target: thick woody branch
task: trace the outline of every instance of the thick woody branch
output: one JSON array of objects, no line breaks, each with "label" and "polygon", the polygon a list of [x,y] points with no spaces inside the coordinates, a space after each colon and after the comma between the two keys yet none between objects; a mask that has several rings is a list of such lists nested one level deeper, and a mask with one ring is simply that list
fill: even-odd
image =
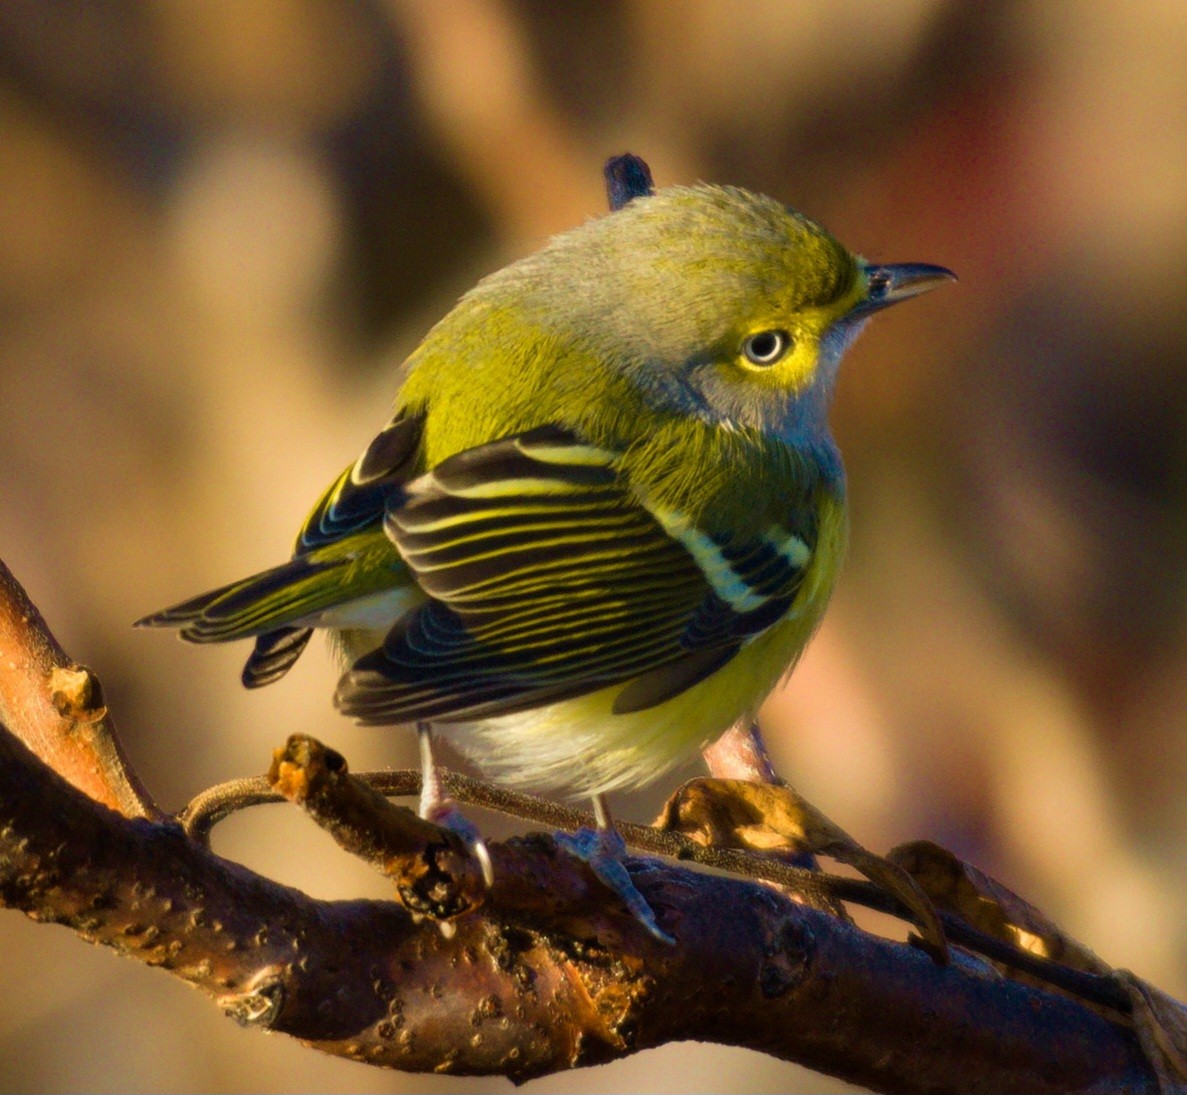
[{"label": "thick woody branch", "polygon": [[207,991],[234,1018],[296,1036],[328,1052],[402,1069],[504,1074],[518,1080],[687,1038],[753,1047],[887,1091],[1154,1091],[1133,1034],[1067,999],[1004,980],[976,962],[939,967],[919,951],[875,937],[749,883],[657,863],[633,864],[636,881],[680,943],[670,948],[652,939],[620,911],[600,912],[587,871],[543,837],[497,845],[497,870],[519,871],[514,908],[501,909],[497,890],[477,912],[458,918],[452,938],[391,902],[318,902],[216,857],[169,824],[124,818],[87,798],[49,770],[8,733],[0,734],[0,899],[38,919],[65,923],[86,938],[167,970]]}]

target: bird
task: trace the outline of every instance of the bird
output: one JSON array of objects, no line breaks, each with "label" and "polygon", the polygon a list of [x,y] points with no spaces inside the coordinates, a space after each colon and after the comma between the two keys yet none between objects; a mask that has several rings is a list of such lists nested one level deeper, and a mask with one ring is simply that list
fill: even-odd
[{"label": "bird", "polygon": [[592,797],[599,825],[592,838],[576,845],[654,934],[668,938],[620,865],[605,795],[649,785],[747,717],[791,670],[821,619],[845,552],[848,526],[844,467],[827,420],[840,360],[873,314],[955,279],[942,265],[872,263],[849,251],[820,225],[776,200],[734,186],[702,184],[661,188],[552,238],[541,249],[483,278],[436,324],[399,368],[392,417],[324,492],[301,528],[289,560],[146,617],[137,626],[174,628],[190,643],[254,640],[241,680],[250,689],[276,682],[294,665],[315,630],[327,631],[344,667],[333,701],[340,712],[368,726],[416,725],[424,769],[421,815],[453,821],[484,851],[442,794],[431,750],[432,731],[442,730],[488,777],[523,788]]}]

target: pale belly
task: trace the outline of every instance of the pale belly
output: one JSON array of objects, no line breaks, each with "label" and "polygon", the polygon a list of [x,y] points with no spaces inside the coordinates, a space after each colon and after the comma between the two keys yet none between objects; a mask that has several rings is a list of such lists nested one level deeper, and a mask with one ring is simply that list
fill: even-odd
[{"label": "pale belly", "polygon": [[441,725],[438,729],[492,779],[526,789],[561,791],[574,797],[637,788],[654,781],[705,747],[739,719],[753,713],[797,658],[816,620],[791,619],[777,625],[743,649],[721,670],[657,707],[616,715],[611,707],[624,686],[618,684],[572,700],[475,723]]}]

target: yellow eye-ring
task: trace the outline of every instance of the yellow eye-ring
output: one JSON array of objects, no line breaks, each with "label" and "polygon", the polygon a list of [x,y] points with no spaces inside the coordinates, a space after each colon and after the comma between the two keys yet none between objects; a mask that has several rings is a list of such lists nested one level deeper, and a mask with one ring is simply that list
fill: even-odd
[{"label": "yellow eye-ring", "polygon": [[784,330],[769,330],[756,333],[745,339],[742,346],[742,353],[750,364],[761,367],[771,366],[784,357],[792,345],[792,337]]}]

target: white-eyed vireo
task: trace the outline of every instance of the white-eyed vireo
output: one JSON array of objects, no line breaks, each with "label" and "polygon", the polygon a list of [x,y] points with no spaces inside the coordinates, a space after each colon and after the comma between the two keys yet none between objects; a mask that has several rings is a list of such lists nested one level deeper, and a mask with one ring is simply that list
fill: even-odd
[{"label": "white-eyed vireo", "polygon": [[483,279],[438,323],[402,367],[392,419],[324,494],[300,532],[292,560],[146,618],[143,625],[175,627],[193,643],[255,639],[242,679],[249,688],[271,683],[287,672],[316,628],[329,630],[347,661],[334,701],[342,712],[367,724],[429,723],[446,728],[487,773],[523,786],[595,794],[648,784],[754,710],[801,654],[826,605],[846,542],[845,476],[826,418],[839,361],[873,312],[941,284],[951,273],[932,265],[873,265],[851,254],[822,228],[770,198],[729,187],[701,185],[662,190],[550,240],[542,250]]}]

